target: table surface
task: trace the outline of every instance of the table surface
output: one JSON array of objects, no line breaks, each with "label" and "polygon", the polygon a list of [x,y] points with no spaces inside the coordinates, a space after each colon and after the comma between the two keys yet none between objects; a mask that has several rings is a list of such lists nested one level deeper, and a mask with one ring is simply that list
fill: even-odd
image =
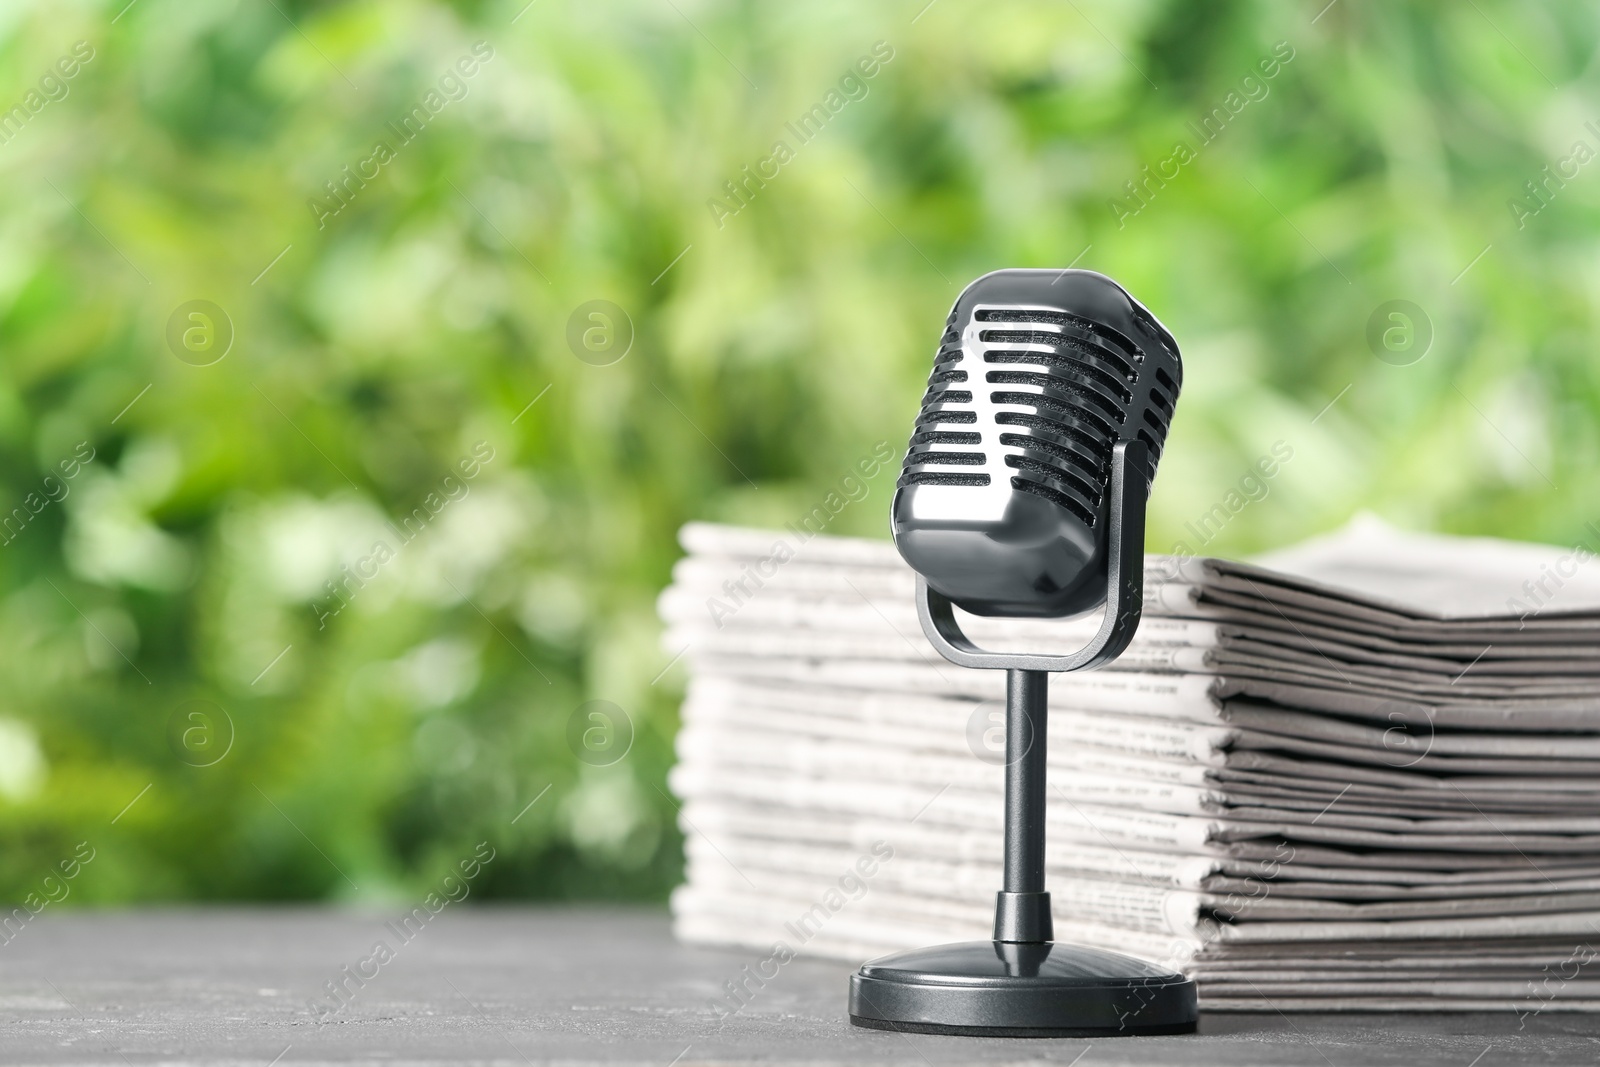
[{"label": "table surface", "polygon": [[[739,1011],[722,1018],[712,1005],[723,1001],[725,982],[761,962],[766,953],[685,947],[671,940],[665,913],[648,909],[449,908],[403,929],[396,914],[303,909],[44,912],[0,948],[0,1062],[132,1065],[155,1062],[255,1064],[370,1063],[627,1064],[686,1067],[701,1063],[935,1065],[1006,1063],[1217,1065],[1289,1064],[1490,1067],[1505,1063],[1592,1064],[1600,1061],[1600,1017],[1549,1012],[1520,1024],[1515,1013],[1373,1015],[1208,1013],[1195,1036],[1083,1040],[965,1039],[860,1030],[849,1025],[844,1015],[847,964],[799,959],[789,962]],[[334,999],[327,987],[341,980],[346,993]]]}]

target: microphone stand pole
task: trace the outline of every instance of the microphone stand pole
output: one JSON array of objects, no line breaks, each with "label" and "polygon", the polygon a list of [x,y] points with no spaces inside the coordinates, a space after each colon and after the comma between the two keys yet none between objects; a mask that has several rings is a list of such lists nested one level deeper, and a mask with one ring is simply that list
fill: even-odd
[{"label": "microphone stand pole", "polygon": [[1004,863],[1003,889],[997,896],[993,939],[998,942],[1042,943],[1054,940],[1050,896],[1045,890],[1045,867],[1048,674],[1042,671],[1010,669],[1007,674]]}]

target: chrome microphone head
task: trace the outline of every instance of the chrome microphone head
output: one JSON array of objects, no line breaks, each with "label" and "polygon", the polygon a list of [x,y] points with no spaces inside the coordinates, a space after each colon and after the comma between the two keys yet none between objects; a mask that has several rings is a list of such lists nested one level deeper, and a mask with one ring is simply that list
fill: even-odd
[{"label": "chrome microphone head", "polygon": [[894,540],[902,556],[936,591],[971,613],[988,616],[1053,617],[1081,614],[1102,605],[1107,591],[1109,479],[1112,451],[1117,442],[1140,441],[1148,451],[1143,492],[1153,478],[1183,377],[1177,343],[1157,319],[1114,281],[1090,270],[1007,269],[984,275],[963,290],[949,316],[891,507]]}]

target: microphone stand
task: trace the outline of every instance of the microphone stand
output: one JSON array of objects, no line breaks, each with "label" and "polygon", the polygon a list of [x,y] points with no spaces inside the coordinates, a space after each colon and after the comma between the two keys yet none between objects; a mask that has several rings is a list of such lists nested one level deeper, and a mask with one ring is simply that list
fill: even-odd
[{"label": "microphone stand", "polygon": [[1045,889],[1045,858],[1048,674],[1099,668],[1123,653],[1138,627],[1142,606],[1145,445],[1133,440],[1116,444],[1111,462],[1106,609],[1099,631],[1084,648],[1063,657],[989,652],[973,644],[960,629],[952,603],[917,576],[917,606],[923,630],[939,653],[958,666],[1007,671],[1004,876],[997,898],[993,941],[960,943],[902,952],[867,962],[851,979],[849,1006],[851,1023],[876,1029],[977,1036],[1104,1036],[1193,1032],[1197,1021],[1197,996],[1193,980],[1126,954],[1054,941],[1050,895]]}]

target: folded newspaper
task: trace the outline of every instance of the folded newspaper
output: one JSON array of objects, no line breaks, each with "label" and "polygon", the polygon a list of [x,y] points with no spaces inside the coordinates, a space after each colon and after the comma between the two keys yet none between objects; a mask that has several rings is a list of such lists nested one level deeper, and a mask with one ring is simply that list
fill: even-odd
[{"label": "folded newspaper", "polygon": [[[1105,670],[1050,679],[1048,862],[1057,938],[1136,952],[1193,974],[1206,1009],[1600,1011],[1600,861],[1600,569],[1591,550],[1403,533],[1364,517],[1340,532],[1248,564],[1223,559],[1147,556],[1144,621],[1127,653]],[[675,930],[683,940],[860,959],[898,949],[989,936],[1001,867],[1004,673],[961,669],[937,656],[917,625],[911,573],[890,543],[691,523],[680,534],[686,552],[659,603],[668,655],[683,655],[690,675],[672,782],[687,843],[687,881],[672,897]],[[1099,620],[1013,621],[960,616],[967,633],[988,647],[1062,653],[1083,644]]]}]

